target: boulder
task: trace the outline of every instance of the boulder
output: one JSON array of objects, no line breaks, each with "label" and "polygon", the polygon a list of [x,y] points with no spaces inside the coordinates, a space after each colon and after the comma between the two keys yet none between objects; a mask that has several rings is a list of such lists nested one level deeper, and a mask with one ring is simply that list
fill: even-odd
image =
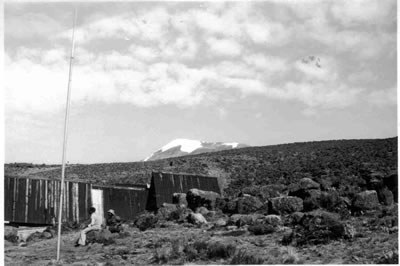
[{"label": "boulder", "polygon": [[219,218],[215,223],[216,226],[223,227],[227,225],[227,219],[221,218]]},{"label": "boulder", "polygon": [[238,198],[237,203],[237,213],[242,214],[248,214],[253,213],[262,208],[263,207],[263,203],[256,197],[252,196],[248,195],[250,196],[245,196]]},{"label": "boulder", "polygon": [[207,224],[207,221],[202,214],[198,213],[190,213],[188,217],[188,221],[193,224],[199,225],[203,224]]},{"label": "boulder", "polygon": [[301,198],[290,196],[280,196],[282,197],[271,198],[269,202],[270,204],[270,212],[282,215],[283,214],[289,214],[298,211],[302,211],[303,209],[303,201]]},{"label": "boulder", "polygon": [[151,213],[145,213],[138,216],[135,222],[135,225],[142,231],[144,231],[150,228],[154,228],[156,224],[158,221],[158,217],[155,215]]},{"label": "boulder", "polygon": [[173,196],[173,204],[177,204],[179,206],[183,206],[181,205],[187,206],[188,204],[186,198],[186,193],[174,193]]},{"label": "boulder", "polygon": [[305,214],[302,212],[295,212],[291,214],[290,219],[291,223],[295,225],[298,224],[300,224]]},{"label": "boulder", "polygon": [[46,231],[44,232],[43,233],[43,238],[48,239],[52,238],[53,236],[50,232]]},{"label": "boulder", "polygon": [[277,215],[272,215],[274,214],[265,216],[264,220],[265,222],[266,223],[270,225],[275,226],[281,225],[283,224],[282,221],[281,217]]},{"label": "boulder", "polygon": [[197,208],[195,212],[198,213],[203,214],[201,215],[205,216],[210,212],[207,208],[203,207],[198,207],[200,208]]},{"label": "boulder", "polygon": [[106,245],[115,243],[115,241],[113,237],[113,235],[110,231],[106,229],[101,229],[103,230],[96,230],[88,232],[87,235],[86,243],[97,243],[106,244]]},{"label": "boulder", "polygon": [[282,193],[285,188],[285,186],[284,185],[276,184],[269,184],[271,185],[267,185],[260,187],[260,193],[259,197],[263,199],[265,201],[270,199],[271,198],[282,196]]},{"label": "boulder", "polygon": [[289,186],[289,196],[295,196],[304,199],[311,196],[309,191],[315,190],[319,190],[320,188],[320,184],[316,182],[309,178],[303,178],[297,183],[293,184]]},{"label": "boulder", "polygon": [[394,202],[394,197],[392,191],[390,191],[386,186],[378,190],[377,191],[379,202],[383,204],[384,205],[389,206],[393,204]]},{"label": "boulder", "polygon": [[170,215],[170,220],[172,220],[178,223],[182,223],[185,222],[188,215],[193,212],[192,210],[186,207],[182,206],[178,206],[177,209],[178,210],[173,211]]},{"label": "boulder", "polygon": [[157,210],[157,215],[158,219],[164,220],[168,220],[171,219],[171,214],[177,210],[177,206],[174,204],[163,203],[163,206]]},{"label": "boulder", "polygon": [[216,200],[221,197],[218,193],[210,191],[205,191],[197,189],[192,189],[187,192],[186,197],[188,203],[188,207],[192,209],[192,210],[196,210],[196,208],[204,206],[205,207],[210,210],[214,209],[216,205]]},{"label": "boulder", "polygon": [[358,193],[353,200],[353,206],[354,210],[360,211],[365,210],[369,210],[374,209],[379,206],[379,202],[377,194],[377,192],[373,190],[369,190]]},{"label": "boulder", "polygon": [[314,189],[308,191],[308,195],[304,200],[303,204],[304,208],[304,211],[311,211],[317,209],[321,207],[321,191],[319,190]]},{"label": "boulder", "polygon": [[394,200],[397,204],[398,200],[398,176],[397,171],[396,171],[387,176],[386,175],[383,179],[383,184],[391,190],[393,194]]},{"label": "boulder", "polygon": [[13,243],[17,243],[19,238],[18,237],[18,231],[15,227],[5,226],[4,229],[4,239]]},{"label": "boulder", "polygon": [[265,216],[261,214],[235,214],[231,216],[228,221],[228,225],[235,225],[239,227],[246,225],[252,225],[258,223],[264,223],[265,221]]},{"label": "boulder", "polygon": [[295,241],[296,245],[300,245],[310,244],[314,245],[321,244],[326,244],[331,240],[343,238],[349,239],[355,236],[355,230],[352,226],[342,222],[339,214],[327,212],[322,210],[316,210],[305,214],[299,226],[296,226],[293,236],[293,240]]},{"label": "boulder", "polygon": [[249,225],[248,231],[253,233],[255,235],[263,235],[272,233],[276,231],[278,229],[274,226],[269,224],[255,224],[250,226]]}]

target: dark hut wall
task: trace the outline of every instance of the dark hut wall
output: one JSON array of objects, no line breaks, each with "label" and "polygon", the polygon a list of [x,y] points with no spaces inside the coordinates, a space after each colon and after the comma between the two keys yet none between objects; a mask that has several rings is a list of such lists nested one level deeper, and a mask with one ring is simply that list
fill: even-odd
[{"label": "dark hut wall", "polygon": [[[5,177],[4,184],[5,220],[14,223],[43,224],[52,224],[53,218],[56,222],[59,211],[59,194],[61,181],[57,180],[9,177]],[[69,182],[65,182],[63,197],[63,222],[80,222],[89,218],[88,209],[91,205],[91,185],[86,183]]]},{"label": "dark hut wall", "polygon": [[172,199],[173,193],[185,193],[191,189],[196,188],[202,190],[209,191],[213,191],[220,194],[220,189],[218,183],[218,179],[215,177],[201,176],[185,174],[175,174],[169,173],[153,172],[152,174],[151,187],[149,193],[149,199],[147,207],[150,210],[161,207],[163,203],[172,203]]},{"label": "dark hut wall", "polygon": [[109,209],[113,209],[121,219],[126,220],[132,220],[139,214],[145,210],[147,201],[148,192],[147,188],[141,187],[134,188],[130,188],[102,187],[95,186],[92,188],[101,189],[103,192],[103,207],[105,215]]}]

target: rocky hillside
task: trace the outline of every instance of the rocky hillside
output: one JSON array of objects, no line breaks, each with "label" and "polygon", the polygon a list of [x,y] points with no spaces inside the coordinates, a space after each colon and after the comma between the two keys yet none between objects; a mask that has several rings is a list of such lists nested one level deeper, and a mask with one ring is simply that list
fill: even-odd
[{"label": "rocky hillside", "polygon": [[[362,140],[341,140],[297,143],[257,147],[251,147],[158,160],[142,162],[80,165],[68,165],[66,179],[108,184],[117,183],[148,183],[152,171],[185,172],[219,177],[221,182],[225,187],[225,191],[228,195],[232,195],[247,187],[274,184],[288,185],[304,177],[309,177],[319,182],[336,187],[345,193],[351,193],[362,190],[370,176],[387,176],[393,173],[397,173],[397,138]],[[6,164],[5,169],[5,176],[31,176],[51,178],[60,178],[61,168],[56,166],[21,164]]]},{"label": "rocky hillside", "polygon": [[[105,230],[93,234],[90,238],[93,243],[87,247],[72,247],[79,233],[78,225],[66,226],[63,235],[63,263],[126,265],[178,264],[313,264],[398,264],[398,243],[397,138],[376,140],[347,140],[299,143],[261,147],[246,148],[138,163],[83,165],[69,166],[67,175],[69,179],[85,180],[97,183],[120,183],[147,182],[151,170],[205,174],[217,176],[225,187],[225,195],[195,189],[174,196],[175,204],[165,204],[155,212],[143,212],[133,221],[124,221],[124,233],[112,233]],[[14,228],[6,228],[5,239],[5,263],[51,265],[55,250],[55,228],[48,228],[47,232],[37,234],[21,243]],[[53,177],[59,177],[60,168],[56,166],[18,164],[5,165],[6,175]]]}]

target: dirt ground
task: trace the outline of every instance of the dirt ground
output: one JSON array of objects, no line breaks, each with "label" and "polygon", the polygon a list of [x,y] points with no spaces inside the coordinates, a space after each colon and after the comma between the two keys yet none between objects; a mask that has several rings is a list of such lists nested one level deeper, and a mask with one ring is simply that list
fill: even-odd
[{"label": "dirt ground", "polygon": [[[299,247],[281,246],[280,241],[282,237],[282,232],[276,232],[271,234],[255,236],[245,230],[239,229],[228,231],[224,229],[216,230],[216,229],[189,227],[171,223],[162,228],[149,229],[143,232],[133,227],[127,227],[126,234],[115,237],[115,244],[101,244],[97,243],[82,247],[74,247],[74,242],[78,236],[78,231],[62,234],[61,257],[61,263],[56,263],[56,248],[57,238],[29,242],[24,246],[5,241],[5,265],[140,265],[163,264],[231,264],[232,256],[224,258],[210,258],[206,257],[188,258],[182,250],[184,246],[195,241],[217,241],[227,244],[231,244],[236,247],[235,252],[248,251],[256,257],[263,257],[264,263],[273,264],[293,263],[310,264],[366,264],[375,263],[380,258],[392,250],[398,250],[398,232],[370,231],[366,228],[359,230],[359,236],[351,240],[332,241],[328,244]],[[164,247],[174,241],[178,244],[176,250],[172,251]]]}]

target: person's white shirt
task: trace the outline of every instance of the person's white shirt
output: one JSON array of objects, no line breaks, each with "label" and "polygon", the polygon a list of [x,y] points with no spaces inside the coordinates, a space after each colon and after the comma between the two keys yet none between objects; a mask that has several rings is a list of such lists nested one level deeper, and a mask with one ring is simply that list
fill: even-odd
[{"label": "person's white shirt", "polygon": [[101,220],[97,215],[96,213],[92,213],[91,216],[91,224],[90,222],[89,227],[95,227],[93,226],[100,227],[101,227]]}]

